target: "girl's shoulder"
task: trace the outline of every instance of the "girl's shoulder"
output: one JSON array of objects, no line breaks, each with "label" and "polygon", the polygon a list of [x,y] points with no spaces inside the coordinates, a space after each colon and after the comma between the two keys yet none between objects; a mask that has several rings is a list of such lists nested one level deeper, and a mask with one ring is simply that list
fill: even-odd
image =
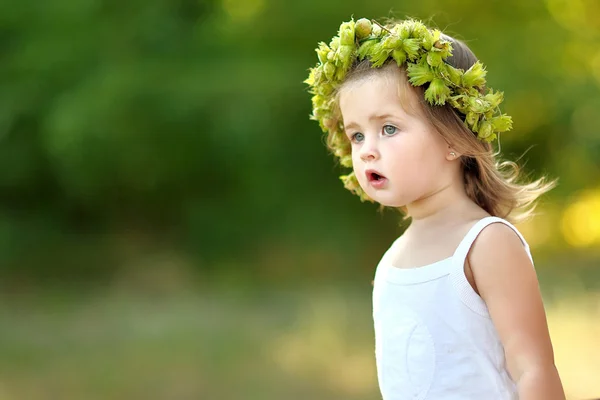
[{"label": "girl's shoulder", "polygon": [[519,277],[531,276],[533,269],[533,261],[528,244],[523,236],[514,225],[502,218],[490,217],[475,236],[467,255],[467,263],[479,287],[481,282],[493,282],[498,279],[519,279]]},{"label": "girl's shoulder", "polygon": [[515,254],[528,255],[529,247],[524,237],[514,225],[506,220],[498,217],[487,217],[479,222],[482,226],[475,235],[470,251],[470,255],[475,258],[480,258],[493,257],[502,254],[514,255]]}]

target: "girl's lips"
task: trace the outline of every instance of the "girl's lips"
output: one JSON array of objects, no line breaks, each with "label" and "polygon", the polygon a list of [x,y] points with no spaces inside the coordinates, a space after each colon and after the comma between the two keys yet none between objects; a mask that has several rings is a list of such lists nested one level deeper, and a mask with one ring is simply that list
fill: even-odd
[{"label": "girl's lips", "polygon": [[387,183],[388,179],[380,173],[378,171],[369,169],[365,171],[366,176],[369,183],[372,187],[376,189],[380,189],[384,187]]}]

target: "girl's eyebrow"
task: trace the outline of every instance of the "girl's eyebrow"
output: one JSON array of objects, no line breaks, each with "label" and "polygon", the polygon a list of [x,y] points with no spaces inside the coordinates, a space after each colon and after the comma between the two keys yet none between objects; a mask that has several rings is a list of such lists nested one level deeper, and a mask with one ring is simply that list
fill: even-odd
[{"label": "girl's eyebrow", "polygon": [[[394,115],[386,113],[387,114],[373,115],[369,116],[369,121],[384,120],[390,118],[398,118],[394,116]],[[357,123],[353,122],[349,122],[347,125],[346,123],[344,128],[346,129],[346,130],[350,128],[358,128],[359,126]]]}]

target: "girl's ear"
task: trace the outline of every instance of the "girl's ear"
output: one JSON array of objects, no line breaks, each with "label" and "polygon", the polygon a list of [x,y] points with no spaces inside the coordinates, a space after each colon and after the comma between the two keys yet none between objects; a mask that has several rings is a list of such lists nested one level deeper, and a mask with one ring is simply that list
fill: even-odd
[{"label": "girl's ear", "polygon": [[448,144],[448,149],[446,155],[447,160],[451,161],[456,159],[460,157],[460,155],[449,145]]}]

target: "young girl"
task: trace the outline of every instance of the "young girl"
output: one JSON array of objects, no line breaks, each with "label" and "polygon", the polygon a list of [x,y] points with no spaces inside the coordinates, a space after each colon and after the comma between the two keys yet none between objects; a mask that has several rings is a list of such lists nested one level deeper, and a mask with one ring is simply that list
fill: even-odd
[{"label": "young girl", "polygon": [[404,234],[395,241],[381,259],[375,274],[373,300],[376,358],[380,390],[385,400],[424,399],[442,400],[565,399],[555,364],[538,282],[527,242],[511,223],[530,216],[536,199],[554,186],[543,179],[526,184],[517,179],[519,171],[515,163],[498,163],[491,143],[499,133],[511,129],[511,119],[499,111],[503,93],[485,89],[485,69],[465,44],[411,19],[382,26],[373,21],[362,19],[343,23],[330,44],[320,43],[317,51],[319,62],[307,79],[313,98],[313,116],[327,134],[328,145],[344,166],[353,168],[353,172],[341,177],[347,188],[364,199],[401,210],[412,221]]}]

